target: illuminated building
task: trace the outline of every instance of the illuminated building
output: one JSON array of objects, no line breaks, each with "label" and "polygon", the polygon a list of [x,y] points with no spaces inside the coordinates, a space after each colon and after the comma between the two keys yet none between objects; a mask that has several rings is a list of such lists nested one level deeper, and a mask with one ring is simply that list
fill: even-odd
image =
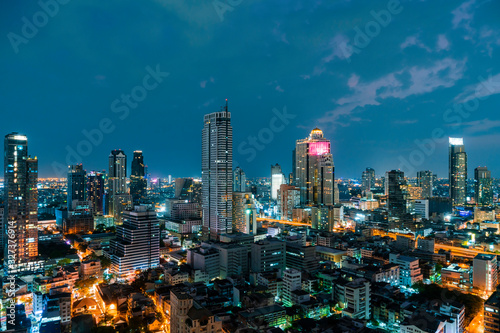
[{"label": "illuminated building", "polygon": [[114,214],[113,216],[115,225],[121,225],[123,220],[123,214],[125,210],[130,209],[133,207],[132,196],[129,194],[115,194],[112,198],[112,202],[110,206],[111,207]]},{"label": "illuminated building", "polygon": [[[26,136],[16,133],[5,135],[4,148],[4,235],[4,258],[10,258],[14,257],[13,262],[5,262],[4,266],[9,275],[25,271],[32,271],[38,268],[36,260],[38,256],[38,191],[37,187],[38,177],[38,158],[30,158],[28,154],[28,141]],[[16,246],[10,248],[7,244],[15,244]]]},{"label": "illuminated building", "polygon": [[246,175],[244,171],[239,167],[236,167],[233,172],[233,191],[236,192],[246,192]]},{"label": "illuminated building", "polygon": [[475,201],[476,205],[481,206],[489,206],[493,205],[493,187],[492,183],[491,172],[485,167],[477,167],[475,170]]},{"label": "illuminated building", "polygon": [[467,154],[466,154],[463,142],[463,138],[449,138],[449,175],[450,197],[454,206],[458,206],[466,204],[467,186]]},{"label": "illuminated building", "polygon": [[233,244],[217,243],[213,245],[213,248],[217,249],[219,253],[220,271],[220,278],[223,279],[233,276],[244,276],[248,275],[249,270],[248,253],[248,246],[237,244]]},{"label": "illuminated building", "polygon": [[187,252],[187,262],[192,268],[196,270],[200,270],[208,274],[209,280],[211,280],[219,277],[220,273],[220,256],[218,250],[205,243],[201,247],[189,249]]},{"label": "illuminated building", "polygon": [[131,167],[130,184],[130,193],[132,197],[133,203],[135,205],[139,204],[144,202],[147,196],[147,181],[145,177],[145,168],[143,156],[141,151],[133,151],[133,158]]},{"label": "illuminated building", "polygon": [[500,332],[500,291],[496,291],[496,292],[492,294],[484,304],[484,333],[496,333]]},{"label": "illuminated building", "polygon": [[108,198],[109,208],[109,215],[117,216],[114,211],[114,196],[128,193],[127,184],[126,179],[127,181],[127,159],[125,153],[121,150],[112,150],[109,156],[109,169],[108,180],[109,194]]},{"label": "illuminated building", "polygon": [[292,221],[293,217],[293,209],[300,205],[300,191],[297,187],[290,185],[282,184],[278,192],[277,202],[278,210],[278,219]]},{"label": "illuminated building", "polygon": [[267,238],[269,239],[259,241],[255,243],[251,244],[251,271],[256,273],[273,271],[277,270],[283,272],[286,266],[286,243],[282,241],[272,238]]},{"label": "illuminated building", "polygon": [[404,172],[399,170],[393,170],[386,173],[385,183],[386,187],[387,203],[387,207],[390,217],[401,218],[406,212],[406,200],[407,196],[406,187],[406,182],[404,176]]},{"label": "illuminated building", "polygon": [[145,270],[159,266],[160,253],[159,255],[160,236],[159,223],[154,210],[150,210],[145,206],[135,206],[133,210],[127,210],[123,212],[123,224],[116,227],[116,238],[110,241],[110,245],[111,273],[115,274],[118,278],[123,278],[136,275],[136,270]]},{"label": "illuminated building", "polygon": [[371,296],[370,294],[371,284],[367,279],[359,278],[345,284],[340,284],[337,286],[339,290],[344,296],[344,307],[342,310],[342,316],[349,317],[355,319],[360,319],[369,320],[371,311]]},{"label": "illuminated building", "polygon": [[301,204],[310,205],[334,205],[334,165],[331,150],[330,141],[323,137],[323,133],[320,129],[316,128],[311,131],[309,138],[303,139],[296,142],[294,166],[295,164],[295,180],[294,185],[300,189],[300,196]]},{"label": "illuminated building", "polygon": [[271,199],[273,200],[277,200],[278,192],[282,184],[286,184],[286,179],[284,174],[283,173],[280,165],[276,164],[277,165],[271,165]]},{"label": "illuminated building", "polygon": [[68,166],[69,168],[67,178],[67,206],[68,210],[72,210],[72,204],[73,200],[83,201],[86,200],[86,172],[83,168],[82,164]]},{"label": "illuminated building", "polygon": [[85,234],[91,232],[94,228],[94,218],[90,209],[77,209],[68,213],[68,217],[63,220],[63,232],[66,234]]},{"label": "illuminated building", "polygon": [[232,219],[233,225],[233,230],[239,232],[247,234],[257,234],[257,213],[255,204],[253,194],[249,192],[233,192],[232,196],[233,204],[232,202],[233,208],[232,206],[233,215]]},{"label": "illuminated building", "polygon": [[434,174],[430,171],[421,171],[417,172],[417,183],[418,187],[422,188],[422,198],[425,199],[431,198],[433,196],[433,192]]},{"label": "illuminated building", "polygon": [[498,274],[497,259],[496,255],[482,254],[478,254],[473,261],[473,287],[478,289],[481,292],[493,292],[496,288],[498,279],[497,274]]},{"label": "illuminated building", "polygon": [[90,171],[87,175],[87,200],[92,203],[92,207],[94,214],[99,215],[104,215],[104,210],[105,180],[105,175],[106,174],[94,171]]},{"label": "illuminated building", "polygon": [[362,190],[365,191],[371,191],[375,186],[375,170],[372,168],[366,168],[366,169],[362,174]]},{"label": "illuminated building", "polygon": [[200,179],[186,178],[175,178],[175,198],[186,201],[194,203],[199,203],[201,208],[201,197],[202,185]]},{"label": "illuminated building", "polygon": [[403,286],[410,287],[416,283],[423,280],[423,274],[421,273],[421,269],[419,265],[419,259],[417,258],[391,253],[389,257],[390,263],[394,263],[400,266],[400,279],[399,284]]},{"label": "illuminated building", "polygon": [[300,290],[302,286],[301,281],[301,271],[294,269],[285,269],[283,276],[283,289],[282,293],[283,305],[287,307],[290,307],[294,305],[292,293],[295,291]]},{"label": "illuminated building", "polygon": [[204,238],[217,239],[223,234],[232,232],[232,160],[232,137],[231,114],[228,110],[227,101],[225,106],[221,111],[208,114],[204,116],[204,126],[202,132],[202,188],[203,232]]}]

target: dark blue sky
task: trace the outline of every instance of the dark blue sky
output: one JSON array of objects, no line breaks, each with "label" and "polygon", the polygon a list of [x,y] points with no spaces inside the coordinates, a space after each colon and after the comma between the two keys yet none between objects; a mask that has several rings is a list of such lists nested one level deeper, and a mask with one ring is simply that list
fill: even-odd
[{"label": "dark blue sky", "polygon": [[[500,173],[500,60],[500,2],[479,0],[457,1],[440,0],[416,1],[353,1],[161,0],[126,1],[66,0],[59,7],[47,6],[48,16],[37,1],[4,0],[0,5],[0,104],[2,109],[1,134],[17,131],[29,136],[29,152],[39,157],[40,176],[56,175],[54,166],[66,165],[67,149],[83,152],[76,158],[88,169],[106,169],[110,149],[123,148],[130,158],[134,149],[142,149],[152,176],[200,176],[202,114],[219,110],[227,97],[233,119],[234,141],[234,160],[251,176],[269,176],[271,164],[280,163],[286,173],[291,171],[291,154],[295,140],[306,137],[312,128],[319,126],[331,140],[337,177],[358,177],[365,167],[372,166],[378,174],[400,167],[413,177],[419,169],[430,169],[445,177],[447,173],[447,136],[463,136],[469,156],[470,175],[478,164],[488,166],[496,178]],[[106,131],[94,144],[86,144],[83,131],[90,132],[102,125]],[[260,133],[265,142],[252,159],[247,146]],[[271,120],[285,109],[292,116],[284,127]],[[141,102],[121,101],[122,96],[133,93]],[[146,76],[155,71],[163,72],[156,80]]]}]

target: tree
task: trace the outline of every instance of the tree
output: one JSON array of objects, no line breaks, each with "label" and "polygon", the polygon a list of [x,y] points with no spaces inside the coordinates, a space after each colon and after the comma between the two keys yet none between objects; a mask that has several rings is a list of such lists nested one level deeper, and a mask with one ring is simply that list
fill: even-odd
[{"label": "tree", "polygon": [[435,266],[435,270],[437,274],[440,274],[443,267],[444,266],[439,263],[438,262]]},{"label": "tree", "polygon": [[65,258],[60,260],[59,260],[57,264],[58,266],[62,266],[61,267],[71,263],[71,260],[67,258]]}]

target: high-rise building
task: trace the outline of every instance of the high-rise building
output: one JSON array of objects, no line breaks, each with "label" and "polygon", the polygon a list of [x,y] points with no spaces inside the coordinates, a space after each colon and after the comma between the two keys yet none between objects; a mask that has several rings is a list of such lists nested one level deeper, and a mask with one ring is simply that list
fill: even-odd
[{"label": "high-rise building", "polygon": [[404,172],[399,170],[393,170],[386,173],[385,182],[385,189],[387,197],[387,208],[390,216],[399,218],[403,216],[406,212],[406,182],[404,176]]},{"label": "high-rise building", "polygon": [[295,184],[300,190],[301,204],[312,205],[334,205],[334,165],[331,150],[330,140],[324,138],[323,133],[320,129],[316,128],[311,131],[309,138],[296,141],[295,156]]},{"label": "high-rise building", "polygon": [[[6,258],[4,265],[7,272],[13,274],[24,271],[32,271],[37,262],[38,252],[38,192],[37,188],[38,176],[38,158],[31,158],[28,154],[28,141],[26,136],[16,133],[5,135],[4,146],[4,235],[4,258]],[[14,244],[16,246],[8,246]]]},{"label": "high-rise building", "polygon": [[488,170],[487,167],[477,167],[475,170],[475,201],[476,205],[483,206],[489,206],[493,205],[493,187],[491,175],[491,171]]},{"label": "high-rise building", "polygon": [[278,198],[277,202],[278,210],[278,217],[279,219],[292,221],[293,217],[293,209],[300,205],[300,191],[297,187],[290,185],[282,184],[278,192]]},{"label": "high-rise building", "polygon": [[99,215],[103,215],[105,214],[104,210],[105,204],[104,205],[105,189],[105,175],[106,174],[94,171],[90,171],[87,175],[87,200],[92,203],[92,207],[94,214]]},{"label": "high-rise building", "polygon": [[421,188],[422,188],[422,199],[428,199],[432,197],[433,196],[433,192],[434,174],[430,171],[421,171],[417,172],[417,186]]},{"label": "high-rise building", "polygon": [[133,158],[131,167],[130,184],[130,192],[134,205],[144,203],[147,196],[147,181],[145,177],[145,168],[143,156],[142,151],[133,151]]},{"label": "high-rise building", "polygon": [[126,210],[123,214],[123,224],[116,227],[116,238],[110,241],[110,246],[111,272],[119,278],[124,278],[135,275],[137,270],[145,270],[159,266],[160,253],[159,255],[160,237],[159,223],[155,211],[149,209],[145,206],[135,206],[133,210]]},{"label": "high-rise building", "polygon": [[463,138],[449,138],[449,181],[450,197],[454,206],[457,206],[466,204],[467,194],[467,154],[464,147]]},{"label": "high-rise building", "polygon": [[375,173],[375,169],[371,168],[368,167],[362,174],[362,190],[365,191],[371,191],[375,186],[375,178],[376,180]]},{"label": "high-rise building", "polygon": [[481,292],[491,292],[495,290],[497,285],[498,279],[498,272],[497,259],[496,255],[484,254],[478,254],[473,261],[473,287],[478,289]]},{"label": "high-rise building", "polygon": [[363,278],[359,278],[345,284],[339,285],[338,289],[343,294],[345,307],[342,311],[342,315],[350,318],[368,320],[371,316],[371,283],[367,280]]},{"label": "high-rise building", "polygon": [[113,210],[114,195],[124,194],[128,193],[127,184],[127,161],[126,154],[121,150],[112,150],[109,156],[109,163],[108,186],[109,187],[108,194],[109,214],[115,216],[115,212]]},{"label": "high-rise building", "polygon": [[72,210],[72,204],[73,200],[84,201],[86,200],[86,172],[83,168],[82,164],[68,166],[69,167],[67,179],[67,206],[68,210]]},{"label": "high-rise building", "polygon": [[205,115],[204,120],[204,127],[202,131],[202,198],[203,220],[203,234],[204,238],[218,239],[222,233],[223,234],[232,232],[232,149],[232,136],[231,115],[226,105],[220,112],[216,112]]},{"label": "high-rise building", "polygon": [[235,231],[250,234],[257,234],[257,214],[256,207],[253,195],[251,192],[233,192],[232,198],[233,202],[232,204],[233,216],[232,215],[233,229]]},{"label": "high-rise building", "polygon": [[286,184],[286,179],[284,173],[283,174],[280,164],[275,164],[277,165],[271,165],[271,199],[273,200],[277,200],[278,192],[282,184]]},{"label": "high-rise building", "polygon": [[283,306],[290,307],[294,305],[293,300],[293,295],[292,297],[294,291],[301,290],[302,287],[301,282],[301,271],[294,269],[285,269],[283,276],[283,292],[282,290]]},{"label": "high-rise building", "polygon": [[256,273],[273,271],[278,270],[282,273],[286,266],[286,242],[281,241],[273,238],[267,238],[269,239],[259,241],[251,245],[251,270]]},{"label": "high-rise building", "polygon": [[236,192],[246,192],[246,175],[244,171],[239,167],[236,167],[233,172],[233,191]]},{"label": "high-rise building", "polygon": [[500,332],[500,291],[497,291],[492,294],[484,304],[484,333],[496,333]]}]

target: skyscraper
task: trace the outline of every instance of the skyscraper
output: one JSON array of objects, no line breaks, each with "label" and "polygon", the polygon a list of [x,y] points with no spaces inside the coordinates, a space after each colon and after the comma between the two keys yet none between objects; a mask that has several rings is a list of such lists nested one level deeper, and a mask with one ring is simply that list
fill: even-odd
[{"label": "skyscraper", "polygon": [[136,270],[144,270],[157,267],[159,263],[160,256],[159,252],[160,238],[159,222],[154,211],[149,209],[145,206],[135,206],[133,210],[126,210],[123,214],[123,225],[116,227],[116,238],[110,241],[111,272],[119,278],[125,278],[129,276],[135,276]]},{"label": "skyscraper", "polygon": [[202,198],[203,220],[203,230],[204,238],[218,239],[221,234],[232,232],[232,163],[232,137],[231,114],[228,109],[226,100],[226,105],[220,112],[216,112],[205,115],[204,120],[204,126],[202,132]]},{"label": "skyscraper", "polygon": [[282,184],[286,184],[286,179],[284,173],[283,173],[280,165],[276,163],[276,165],[271,165],[271,199],[276,200],[277,200],[278,192]]},{"label": "skyscraper", "polygon": [[69,167],[67,179],[67,206],[68,210],[72,209],[73,200],[80,201],[86,200],[86,172],[83,168],[82,164],[68,166]]},{"label": "skyscraper", "polygon": [[233,172],[233,191],[236,192],[246,192],[246,175],[244,171],[239,167],[236,167]]},{"label": "skyscraper", "polygon": [[99,215],[103,215],[105,214],[104,210],[105,204],[104,204],[105,184],[105,175],[106,174],[94,171],[90,171],[87,175],[87,200],[91,202],[94,214]]},{"label": "skyscraper", "polygon": [[371,168],[368,167],[362,174],[362,190],[365,191],[369,191],[373,188],[375,187],[375,169]]},{"label": "skyscraper", "polygon": [[330,205],[334,204],[334,165],[331,152],[330,141],[323,137],[323,133],[320,129],[316,128],[311,131],[308,138],[296,141],[295,156],[295,184],[300,190],[301,204],[312,205]]},{"label": "skyscraper", "polygon": [[147,196],[147,181],[145,177],[145,167],[143,158],[142,151],[134,151],[131,169],[130,182],[130,193],[132,197],[133,201],[135,205],[143,203]]},{"label": "skyscraper", "polygon": [[109,214],[115,216],[114,207],[114,196],[127,193],[127,185],[126,181],[127,171],[127,159],[125,153],[121,150],[112,150],[109,156],[109,169],[108,180],[109,194],[108,198],[109,208]]},{"label": "skyscraper", "polygon": [[430,171],[421,171],[417,172],[417,184],[421,189],[422,187],[422,198],[425,199],[431,198],[433,196],[433,192],[434,174]]},{"label": "skyscraper", "polygon": [[32,271],[38,255],[38,192],[37,188],[38,174],[38,158],[30,158],[28,154],[28,141],[26,136],[16,133],[5,135],[4,146],[4,235],[4,254],[6,271],[10,274],[26,271]]},{"label": "skyscraper", "polygon": [[463,138],[449,138],[449,179],[450,197],[454,206],[462,205],[466,204],[467,184],[467,154],[466,154],[463,142]]},{"label": "skyscraper", "polygon": [[486,167],[477,167],[475,170],[475,199],[476,205],[483,206],[489,206],[493,205],[493,191],[491,173]]},{"label": "skyscraper", "polygon": [[385,182],[386,186],[387,204],[388,211],[390,217],[395,217],[399,218],[406,213],[406,199],[407,195],[406,190],[406,182],[404,176],[404,172],[399,170],[393,170],[386,173]]}]

